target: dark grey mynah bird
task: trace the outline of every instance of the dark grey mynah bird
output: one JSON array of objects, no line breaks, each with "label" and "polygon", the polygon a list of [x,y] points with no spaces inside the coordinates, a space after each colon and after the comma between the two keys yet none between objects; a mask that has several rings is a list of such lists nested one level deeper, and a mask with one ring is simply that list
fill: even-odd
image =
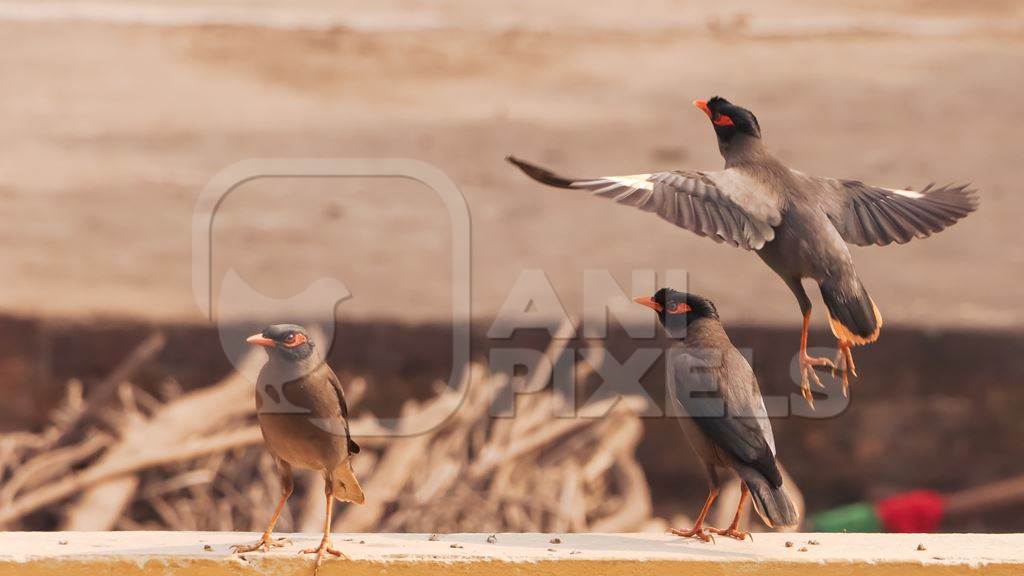
[{"label": "dark grey mynah bird", "polygon": [[[670,349],[668,359],[671,376],[668,382],[669,400],[689,441],[705,467],[709,483],[709,493],[692,529],[670,529],[675,535],[710,540],[708,532],[743,540],[749,533],[738,530],[738,524],[746,501],[752,497],[755,509],[769,527],[795,526],[799,520],[797,510],[783,485],[783,477],[777,463],[774,437],[757,381],[749,364],[731,342],[720,321],[714,304],[703,297],[663,288],[651,297],[641,297],[634,300],[656,311],[660,322],[670,336],[679,339],[680,344]],[[703,522],[721,489],[721,469],[733,469],[742,481],[741,497],[733,522],[727,529],[704,528]]]},{"label": "dark grey mynah bird", "polygon": [[258,543],[233,547],[237,553],[282,546],[287,540],[271,538],[274,526],[293,488],[292,466],[320,471],[325,479],[326,512],[323,536],[319,546],[301,552],[316,554],[315,575],[321,564],[325,553],[343,557],[341,552],[331,547],[330,532],[334,499],[347,502],[364,503],[364,495],[351,467],[351,457],[360,450],[349,434],[347,402],[340,381],[334,372],[315,351],[315,345],[306,330],[299,325],[282,324],[270,326],[247,339],[248,343],[267,348],[269,358],[257,378],[256,391],[257,418],[267,447],[273,456],[281,479],[282,495],[267,528]]},{"label": "dark grey mynah bird", "polygon": [[[973,191],[964,186],[927,187],[920,191],[874,187],[858,181],[815,177],[787,168],[766,149],[754,114],[719,97],[693,103],[707,114],[713,125],[726,169],[713,172],[679,170],[666,172],[587,179],[566,178],[512,157],[507,158],[535,180],[557,187],[583,189],[656,214],[671,223],[701,235],[755,252],[779,275],[795,295],[804,316],[799,353],[802,394],[813,407],[809,379],[822,386],[812,367],[821,366],[841,371],[844,394],[848,386],[848,374],[857,375],[850,347],[876,341],[883,322],[880,313],[859,279],[847,244],[862,245],[903,243],[941,231],[976,209],[978,203]],[[807,339],[812,304],[800,282],[807,277],[817,282],[828,311],[830,328],[838,341],[836,360],[808,356]]]}]

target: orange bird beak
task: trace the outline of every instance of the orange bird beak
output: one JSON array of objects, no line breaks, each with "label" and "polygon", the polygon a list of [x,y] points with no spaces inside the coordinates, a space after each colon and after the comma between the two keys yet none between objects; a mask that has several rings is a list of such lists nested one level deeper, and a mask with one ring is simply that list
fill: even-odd
[{"label": "orange bird beak", "polygon": [[261,334],[258,333],[251,336],[246,339],[246,342],[250,344],[255,345],[266,347],[275,347],[276,345],[275,341],[265,337]]},{"label": "orange bird beak", "polygon": [[709,118],[713,115],[712,111],[708,107],[707,101],[703,100],[694,100],[693,105],[697,108],[703,111]]},{"label": "orange bird beak", "polygon": [[643,305],[652,309],[657,312],[661,312],[663,310],[662,306],[657,303],[652,297],[638,297],[633,300],[635,303]]}]

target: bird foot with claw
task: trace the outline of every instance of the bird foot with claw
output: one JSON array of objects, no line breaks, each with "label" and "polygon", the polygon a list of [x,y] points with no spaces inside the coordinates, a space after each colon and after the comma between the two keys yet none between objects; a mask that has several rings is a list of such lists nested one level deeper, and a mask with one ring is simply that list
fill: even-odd
[{"label": "bird foot with claw", "polygon": [[314,576],[317,574],[319,569],[323,562],[323,559],[325,552],[334,556],[347,559],[346,555],[330,546],[330,542],[327,540],[322,540],[318,547],[305,549],[300,551],[299,554],[316,554],[316,562],[314,572]]},{"label": "bird foot with claw", "polygon": [[823,367],[835,370],[835,365],[831,359],[812,357],[802,352],[800,356],[801,380],[801,394],[813,410],[814,405],[811,389],[811,381],[818,387],[823,389],[824,387],[814,370],[814,367]]},{"label": "bird foot with claw", "polygon": [[832,374],[834,379],[837,375],[841,375],[844,397],[848,397],[849,383],[849,376],[858,377],[856,366],[852,358],[851,346],[845,345],[841,342],[835,358]]},{"label": "bird foot with claw", "polygon": [[741,531],[736,528],[721,529],[709,528],[709,531],[715,534],[743,541],[749,536],[752,542],[753,538],[749,532]]},{"label": "bird foot with claw", "polygon": [[288,538],[271,538],[269,534],[264,534],[260,540],[254,544],[250,545],[232,545],[231,549],[233,553],[243,553],[261,550],[265,552],[270,551],[271,548],[283,547],[292,543]]},{"label": "bird foot with claw", "polygon": [[669,532],[675,535],[686,538],[693,538],[701,540],[705,542],[710,542],[714,540],[714,537],[707,532],[712,532],[717,533],[716,529],[710,528],[706,531],[700,527],[695,527],[689,530],[682,530],[673,528],[669,528]]}]

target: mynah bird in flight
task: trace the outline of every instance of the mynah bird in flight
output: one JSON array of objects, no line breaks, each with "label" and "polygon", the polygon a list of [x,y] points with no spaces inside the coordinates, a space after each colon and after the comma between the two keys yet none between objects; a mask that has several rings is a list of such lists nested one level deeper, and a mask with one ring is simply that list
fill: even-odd
[{"label": "mynah bird in flight", "polygon": [[[510,156],[508,160],[535,180],[556,187],[582,189],[649,212],[693,233],[753,251],[780,276],[796,297],[803,315],[799,360],[801,371],[801,392],[813,407],[810,381],[822,386],[812,367],[826,367],[842,373],[844,395],[848,389],[848,374],[857,375],[850,348],[877,340],[883,318],[858,277],[847,243],[862,246],[908,242],[943,230],[976,209],[978,202],[974,192],[964,185],[929,186],[919,191],[878,187],[855,181],[812,176],[790,169],[772,155],[764,144],[758,121],[752,112],[717,96],[705,101],[694,101],[694,105],[707,114],[713,126],[726,167],[719,171],[678,170],[655,173],[582,179],[564,177]],[[829,325],[839,344],[835,360],[811,357],[807,352],[807,339],[812,305],[801,283],[806,277],[818,282],[828,313]]]},{"label": "mynah bird in flight", "polygon": [[267,528],[258,543],[233,547],[236,553],[282,546],[286,540],[272,538],[271,534],[286,501],[293,491],[292,467],[321,471],[325,480],[326,512],[323,536],[319,546],[301,552],[317,554],[314,575],[319,569],[325,553],[341,557],[343,553],[331,547],[330,533],[334,498],[344,502],[364,503],[364,494],[352,470],[351,459],[360,449],[349,433],[348,410],[343,389],[337,376],[315,350],[315,345],[307,331],[299,325],[282,324],[270,326],[247,339],[248,343],[266,348],[269,358],[259,373],[256,385],[257,418],[267,447],[274,458],[281,481],[282,494]]},{"label": "mynah bird in flight", "polygon": [[[739,530],[738,524],[746,502],[752,499],[756,512],[769,527],[795,526],[799,521],[799,514],[783,484],[783,477],[776,461],[776,449],[772,430],[756,378],[747,360],[732,344],[720,321],[715,305],[704,297],[664,288],[649,297],[639,297],[634,301],[655,310],[661,324],[670,336],[679,339],[679,343],[669,350],[667,358],[671,376],[667,384],[669,399],[686,436],[705,467],[709,484],[709,493],[693,527],[687,530],[671,529],[672,534],[709,541],[709,533],[743,539],[749,534]],[[742,481],[741,498],[733,521],[727,529],[705,528],[704,521],[720,490],[722,480],[719,471],[732,469]]]}]

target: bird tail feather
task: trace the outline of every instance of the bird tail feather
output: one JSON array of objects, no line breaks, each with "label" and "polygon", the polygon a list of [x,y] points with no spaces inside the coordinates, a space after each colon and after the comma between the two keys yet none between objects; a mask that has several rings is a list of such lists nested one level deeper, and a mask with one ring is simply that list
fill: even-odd
[{"label": "bird tail feather", "polygon": [[364,503],[365,497],[359,482],[354,473],[352,468],[350,459],[346,459],[344,462],[334,469],[332,473],[333,489],[333,495],[337,500],[345,502],[352,502],[358,504]]},{"label": "bird tail feather", "polygon": [[827,280],[820,283],[821,294],[829,313],[829,324],[836,339],[845,340],[857,345],[867,344],[877,339],[883,323],[880,313],[859,279],[854,278],[852,282]]},{"label": "bird tail feather", "polygon": [[750,492],[755,509],[766,525],[773,528],[796,526],[799,522],[799,514],[790,496],[782,484],[775,486],[756,470],[746,466],[737,466],[736,470]]}]

